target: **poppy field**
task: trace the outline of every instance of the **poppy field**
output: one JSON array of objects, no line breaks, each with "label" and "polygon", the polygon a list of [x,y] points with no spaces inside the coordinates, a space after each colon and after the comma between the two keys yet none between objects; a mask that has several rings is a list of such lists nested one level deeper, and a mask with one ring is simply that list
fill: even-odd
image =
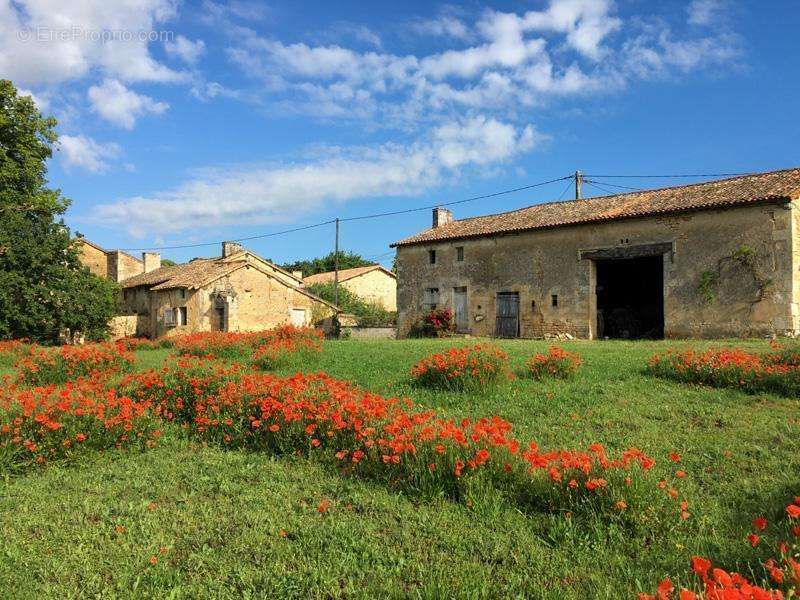
[{"label": "poppy field", "polygon": [[[796,397],[779,388],[710,387],[652,372],[651,357],[720,347],[702,342],[572,342],[558,349],[545,342],[515,340],[476,344],[452,339],[392,341],[323,341],[311,330],[288,330],[247,336],[197,334],[167,344],[133,341],[61,352],[9,344],[0,401],[0,523],[5,533],[0,554],[0,588],[27,598],[99,595],[130,597],[489,597],[789,598],[800,581],[797,542],[800,538],[800,418]],[[744,354],[775,355],[766,341],[736,342]]]}]

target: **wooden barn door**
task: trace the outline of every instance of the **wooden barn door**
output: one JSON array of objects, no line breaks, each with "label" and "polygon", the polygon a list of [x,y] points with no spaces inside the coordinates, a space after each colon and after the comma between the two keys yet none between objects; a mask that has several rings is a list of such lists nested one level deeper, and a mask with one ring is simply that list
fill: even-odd
[{"label": "wooden barn door", "polygon": [[506,292],[497,294],[496,329],[496,335],[499,337],[514,338],[519,336],[519,296],[518,292]]},{"label": "wooden barn door", "polygon": [[453,291],[454,307],[454,312],[456,331],[460,333],[467,333],[469,329],[468,311],[467,304],[467,287],[455,287]]}]

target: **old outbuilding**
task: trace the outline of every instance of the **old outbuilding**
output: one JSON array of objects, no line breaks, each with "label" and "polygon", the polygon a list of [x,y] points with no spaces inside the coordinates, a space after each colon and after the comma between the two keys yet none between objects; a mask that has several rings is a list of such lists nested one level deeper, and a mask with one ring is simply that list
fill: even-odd
[{"label": "old outbuilding", "polygon": [[433,210],[433,227],[397,242],[398,335],[407,335],[421,317],[433,308],[449,307],[454,311],[457,331],[474,335],[536,338],[557,336],[587,338],[731,337],[800,334],[800,169],[796,168],[689,185],[577,200],[539,204],[509,212],[459,220],[443,207]]},{"label": "old outbuilding", "polygon": [[[368,302],[379,304],[389,311],[396,311],[396,299],[397,283],[395,274],[378,264],[341,270],[338,273],[338,280],[340,285]],[[306,277],[302,280],[306,286],[321,283],[333,283],[335,279],[335,272],[331,271],[312,275]]]},{"label": "old outbuilding", "polygon": [[[310,293],[303,288],[302,279],[232,242],[223,242],[221,257],[199,258],[186,263],[162,267],[160,255],[156,253],[144,253],[140,273],[121,279],[120,316],[111,324],[114,336],[133,335],[155,338],[177,334],[205,331],[252,331],[263,330],[286,324],[301,326],[312,325],[327,329],[333,328],[332,318],[338,311],[334,305]],[[97,255],[84,250],[83,259],[87,265]],[[93,249],[98,247],[83,240],[83,247]],[[105,276],[114,279],[110,268]],[[116,253],[105,251],[108,257]]]}]

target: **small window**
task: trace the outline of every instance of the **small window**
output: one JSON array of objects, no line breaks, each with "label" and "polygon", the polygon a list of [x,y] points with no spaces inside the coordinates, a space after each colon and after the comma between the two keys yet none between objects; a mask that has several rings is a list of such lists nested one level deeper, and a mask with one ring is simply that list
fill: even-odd
[{"label": "small window", "polygon": [[463,262],[464,260],[464,247],[460,246],[456,248],[456,261],[459,262]]},{"label": "small window", "polygon": [[187,324],[187,307],[180,307],[176,308],[167,308],[164,312],[164,324],[168,327],[183,326]]},{"label": "small window", "polygon": [[558,296],[557,294],[553,294],[552,296],[551,294],[551,303],[553,307],[557,307],[558,305]]},{"label": "small window", "polygon": [[184,288],[180,288],[180,295],[181,299],[185,299],[186,295],[186,289]]},{"label": "small window", "polygon": [[429,263],[432,264],[436,264],[436,250],[430,250],[428,251],[429,257]]},{"label": "small window", "polygon": [[423,303],[425,308],[428,310],[435,310],[439,303],[439,288],[427,288],[425,290]]},{"label": "small window", "polygon": [[180,307],[176,309],[176,321],[178,326],[185,326],[187,323],[187,307]]}]

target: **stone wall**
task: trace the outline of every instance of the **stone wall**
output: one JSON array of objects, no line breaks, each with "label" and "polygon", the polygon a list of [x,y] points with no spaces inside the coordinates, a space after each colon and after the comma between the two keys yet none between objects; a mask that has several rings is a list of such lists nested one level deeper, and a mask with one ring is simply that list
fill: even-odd
[{"label": "stone wall", "polygon": [[135,337],[139,336],[139,321],[141,317],[137,315],[123,315],[113,317],[109,323],[109,335],[112,340],[116,340],[127,337]]},{"label": "stone wall", "polygon": [[[140,315],[137,336],[158,337],[219,329],[230,331],[259,331],[291,323],[302,315],[302,325],[315,325],[331,318],[334,312],[329,306],[313,299],[252,267],[248,266],[237,270],[199,290],[176,289],[152,291],[144,287],[126,289],[123,293],[123,313]],[[187,322],[182,326],[167,326],[164,316],[164,310],[186,306]],[[224,319],[220,324],[217,309],[218,305],[224,309]]]},{"label": "stone wall", "polygon": [[97,276],[104,278],[108,277],[108,261],[106,253],[102,250],[95,247],[78,239],[77,241],[78,255],[80,262],[86,266],[91,272]]},{"label": "stone wall", "polygon": [[397,286],[397,282],[395,278],[380,270],[377,269],[360,276],[344,281],[341,285],[358,296],[370,302],[376,302],[382,304],[385,309],[389,311],[393,311],[397,310],[396,296]]},{"label": "stone wall", "polygon": [[340,337],[344,338],[364,340],[367,339],[395,339],[397,330],[393,327],[343,327],[340,334]]},{"label": "stone wall", "polygon": [[[585,339],[596,335],[595,262],[580,255],[584,251],[666,243],[673,249],[663,254],[665,336],[670,337],[702,337],[755,336],[796,333],[800,328],[800,251],[797,246],[800,218],[796,204],[760,204],[760,205],[558,228],[499,236],[398,247],[398,335],[403,337],[426,310],[424,292],[426,288],[440,288],[440,307],[453,305],[453,287],[467,287],[469,332],[477,336],[494,335],[497,292],[518,292],[520,301],[520,336],[533,338],[566,333]],[[711,294],[701,288],[703,279],[713,282]],[[429,249],[436,249],[437,264],[429,264]],[[464,262],[455,260],[458,246],[464,247]],[[742,260],[742,249],[747,249],[748,259]],[[551,299],[555,294],[559,298],[555,307]]]}]

